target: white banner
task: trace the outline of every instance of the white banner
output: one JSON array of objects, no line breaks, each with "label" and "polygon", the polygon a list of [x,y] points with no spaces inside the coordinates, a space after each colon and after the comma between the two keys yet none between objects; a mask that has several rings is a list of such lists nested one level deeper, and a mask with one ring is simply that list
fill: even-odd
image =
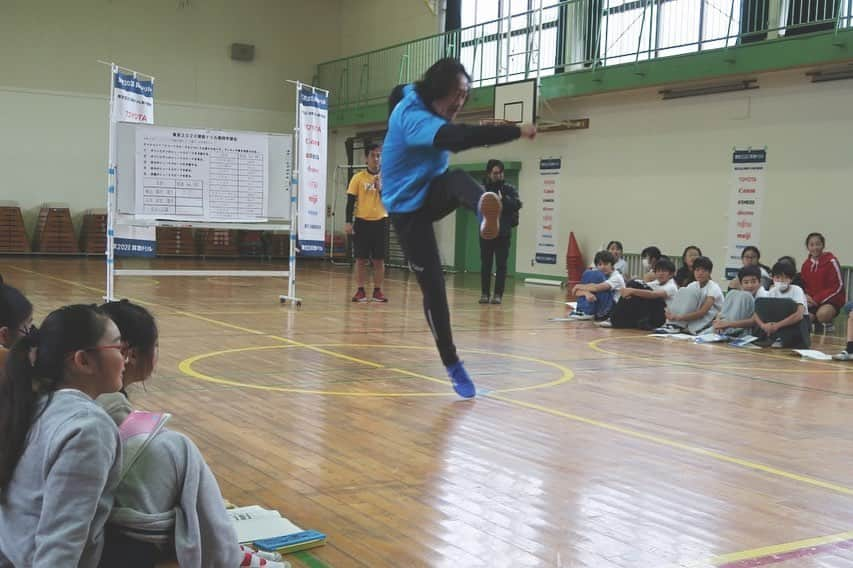
[{"label": "white banner", "polygon": [[539,166],[539,199],[537,217],[537,226],[535,256],[535,262],[543,264],[557,264],[558,253],[557,249],[558,237],[555,232],[558,225],[559,197],[562,166],[561,157],[540,159]]},{"label": "white banner", "polygon": [[325,222],[327,161],[328,141],[327,132],[328,110],[328,95],[324,92],[303,85],[299,93],[299,126],[298,157],[299,225],[297,233],[301,254],[305,256],[321,256],[325,254]]},{"label": "white banner", "polygon": [[[113,75],[113,122],[124,122],[153,124],[154,101],[153,96],[153,80],[140,80],[132,74],[126,74],[116,71]],[[119,256],[137,256],[152,257],[156,256],[156,227],[136,227],[124,225],[119,225],[114,227],[114,253]]]},{"label": "white banner", "polygon": [[120,72],[115,72],[113,78],[114,82],[113,97],[113,120],[119,122],[128,122],[154,124],[154,118],[153,80],[140,80],[132,74],[124,74]]},{"label": "white banner", "polygon": [[732,189],[729,206],[729,219],[727,237],[727,253],[725,267],[725,276],[727,280],[734,278],[742,266],[741,255],[744,248],[750,245],[758,247],[760,240],[760,228],[761,206],[764,198],[767,155],[766,149],[756,150],[749,149],[745,150],[734,150],[732,157]]}]

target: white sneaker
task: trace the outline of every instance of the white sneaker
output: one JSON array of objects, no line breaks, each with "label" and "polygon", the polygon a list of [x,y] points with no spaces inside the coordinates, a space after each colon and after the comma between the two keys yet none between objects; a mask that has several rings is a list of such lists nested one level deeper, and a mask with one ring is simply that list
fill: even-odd
[{"label": "white sneaker", "polygon": [[770,346],[772,348],[778,349],[783,347],[783,343],[781,339],[777,338],[773,342]]},{"label": "white sneaker", "polygon": [[573,311],[569,316],[572,320],[585,321],[591,320],[595,317],[592,315],[577,311]]},{"label": "white sneaker", "polygon": [[609,320],[604,320],[596,323],[598,326],[604,328],[612,328],[612,324],[610,320],[608,319]]},{"label": "white sneaker", "polygon": [[843,361],[848,361],[853,360],[853,354],[849,353],[846,350],[832,356],[834,360]]}]

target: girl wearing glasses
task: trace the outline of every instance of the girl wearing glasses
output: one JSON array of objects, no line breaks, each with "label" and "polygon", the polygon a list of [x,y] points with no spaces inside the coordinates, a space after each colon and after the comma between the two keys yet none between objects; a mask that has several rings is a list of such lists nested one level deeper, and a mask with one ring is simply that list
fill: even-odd
[{"label": "girl wearing glasses", "polygon": [[94,306],[71,305],[48,314],[40,330],[19,337],[10,350],[6,364],[6,376],[0,383],[0,505],[0,566],[75,566],[91,568],[97,567],[103,544],[103,529],[113,503],[113,491],[118,481],[121,463],[119,434],[114,422],[94,401],[97,396],[120,389],[124,362],[120,332],[110,318]]}]

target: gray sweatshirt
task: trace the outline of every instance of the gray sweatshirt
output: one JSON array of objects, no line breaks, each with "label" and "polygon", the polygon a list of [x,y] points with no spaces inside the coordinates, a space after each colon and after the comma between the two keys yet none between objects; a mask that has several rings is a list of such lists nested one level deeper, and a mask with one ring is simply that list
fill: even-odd
[{"label": "gray sweatshirt", "polygon": [[[121,448],[118,430],[114,422],[90,397],[78,390],[64,389],[56,392],[43,414],[33,423],[25,450],[6,492],[6,504],[0,504],[0,567],[97,567],[103,544],[103,529],[113,502],[112,492],[118,481],[121,464]],[[38,402],[41,409],[48,400],[45,396]]]},{"label": "gray sweatshirt", "polygon": [[[174,546],[176,556],[181,568],[237,568],[242,559],[235,529],[225,508],[223,499],[217,482],[196,445],[186,435],[165,429],[156,435],[128,472],[115,492],[115,507],[108,522],[130,537],[164,546]],[[98,402],[119,426],[133,409],[126,397],[120,393],[112,393],[98,397]]]}]

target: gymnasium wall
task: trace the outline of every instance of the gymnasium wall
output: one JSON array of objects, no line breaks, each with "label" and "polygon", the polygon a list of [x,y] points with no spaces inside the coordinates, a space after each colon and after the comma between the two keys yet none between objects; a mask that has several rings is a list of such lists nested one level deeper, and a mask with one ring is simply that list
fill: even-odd
[{"label": "gymnasium wall", "polygon": [[[611,239],[621,240],[627,252],[638,252],[647,245],[656,244],[665,252],[680,254],[685,245],[695,243],[721,267],[714,274],[721,274],[725,255],[728,199],[730,190],[732,146],[768,147],[766,198],[762,216],[760,248],[767,265],[783,254],[791,254],[801,263],[806,254],[803,242],[807,232],[822,231],[827,239],[827,249],[837,254],[843,264],[853,264],[853,241],[849,238],[853,196],[853,162],[851,155],[853,80],[811,84],[801,70],[759,76],[759,90],[663,101],[656,91],[639,91],[581,98],[540,111],[546,118],[590,118],[590,129],[539,135],[534,143],[518,141],[509,145],[460,153],[453,158],[460,163],[485,161],[490,157],[523,161],[519,190],[527,205],[520,214],[517,271],[565,277],[565,255],[569,231],[574,231],[588,263],[601,245]],[[559,264],[531,266],[536,240],[536,190],[538,158],[562,155],[565,163],[559,210]],[[453,258],[453,224],[443,225],[441,243],[445,258]]]},{"label": "gymnasium wall", "polygon": [[[0,143],[0,200],[17,200],[24,209],[30,231],[38,206],[45,202],[65,202],[77,216],[88,208],[104,208],[109,71],[95,60],[108,60],[155,75],[155,121],[167,125],[281,132],[293,129],[294,87],[283,84],[286,79],[312,80],[316,63],[341,56],[341,0],[313,0],[309,3],[292,0],[153,0],[143,3],[123,0],[0,0]],[[231,61],[228,47],[235,42],[255,44],[254,62]]]},{"label": "gymnasium wall", "polygon": [[341,56],[353,55],[378,49],[440,33],[440,20],[437,14],[433,13],[427,4],[435,4],[434,0],[341,0],[341,28],[340,32]]}]

